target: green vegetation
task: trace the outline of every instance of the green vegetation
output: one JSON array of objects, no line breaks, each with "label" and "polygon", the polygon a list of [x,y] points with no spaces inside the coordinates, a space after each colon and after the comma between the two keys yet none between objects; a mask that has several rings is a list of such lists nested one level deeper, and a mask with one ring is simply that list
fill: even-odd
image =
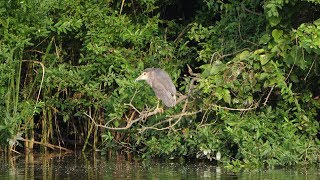
[{"label": "green vegetation", "polygon": [[[6,2],[0,2],[0,115],[0,142],[2,149],[8,148],[20,151],[22,146],[29,150],[40,147],[43,152],[52,144],[70,148],[76,145],[84,150],[92,148],[119,148],[136,152],[146,158],[151,157],[173,158],[181,156],[203,158],[213,160],[218,158],[226,167],[233,168],[307,164],[319,163],[320,158],[319,127],[318,114],[320,103],[318,99],[320,94],[318,69],[320,50],[320,0],[287,0],[203,1],[178,0],[84,1],[58,0],[33,1],[13,0]],[[161,67],[171,75],[180,93],[190,96],[175,107],[168,109],[162,114],[151,112],[158,102],[152,90],[144,83],[134,83],[134,79],[147,67]],[[191,67],[193,73],[187,69],[187,64]]]}]

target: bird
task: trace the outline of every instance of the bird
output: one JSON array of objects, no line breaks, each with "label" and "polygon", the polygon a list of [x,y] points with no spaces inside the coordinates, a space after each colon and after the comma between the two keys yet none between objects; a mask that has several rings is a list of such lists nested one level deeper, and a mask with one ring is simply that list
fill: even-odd
[{"label": "bird", "polygon": [[[168,107],[172,107],[176,105],[176,88],[171,78],[167,72],[159,68],[146,68],[139,77],[134,80],[136,81],[145,80],[151,87],[153,90],[157,98],[162,100],[163,104]],[[159,100],[158,102],[157,109],[159,106]]]}]

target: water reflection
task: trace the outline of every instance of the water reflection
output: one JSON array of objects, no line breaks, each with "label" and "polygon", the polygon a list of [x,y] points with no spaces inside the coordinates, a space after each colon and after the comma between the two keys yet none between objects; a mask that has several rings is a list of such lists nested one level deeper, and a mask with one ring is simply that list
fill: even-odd
[{"label": "water reflection", "polygon": [[155,161],[149,162],[142,162],[136,159],[130,154],[110,151],[107,155],[101,155],[98,153],[90,153],[85,154],[81,153],[63,154],[32,154],[17,156],[9,156],[0,152],[0,179],[301,179],[317,179],[319,174],[317,170],[308,171],[308,173],[301,171],[293,171],[277,170],[262,172],[241,173],[237,174],[229,173],[225,172],[222,168],[206,163],[196,162],[172,162],[174,161],[164,162]]}]

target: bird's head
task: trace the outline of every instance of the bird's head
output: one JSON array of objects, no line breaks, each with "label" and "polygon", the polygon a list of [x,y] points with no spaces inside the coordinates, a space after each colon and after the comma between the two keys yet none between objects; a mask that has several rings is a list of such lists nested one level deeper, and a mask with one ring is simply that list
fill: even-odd
[{"label": "bird's head", "polygon": [[152,68],[149,68],[145,69],[139,77],[134,80],[136,81],[142,80],[146,80],[150,79],[151,75]]}]

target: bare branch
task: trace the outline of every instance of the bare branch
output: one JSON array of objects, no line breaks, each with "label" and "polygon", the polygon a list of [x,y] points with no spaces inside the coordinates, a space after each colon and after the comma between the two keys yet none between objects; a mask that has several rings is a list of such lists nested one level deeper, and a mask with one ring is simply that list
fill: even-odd
[{"label": "bare branch", "polygon": [[119,14],[121,15],[123,8],[125,0],[122,0],[121,5],[121,6]]},{"label": "bare branch", "polygon": [[[84,113],[84,115],[86,115],[96,126],[111,130],[124,130],[128,129],[135,123],[141,121],[146,118],[152,116],[161,112],[161,110],[157,109],[156,109],[151,112],[147,111],[139,113],[139,111],[136,111],[140,114],[139,117],[133,120],[132,120],[134,116],[131,116],[130,119],[127,120],[127,123],[125,127],[111,127],[107,125],[113,120],[108,121],[105,125],[98,124],[94,119],[94,118],[89,115],[90,114]],[[131,105],[129,106],[133,107],[135,106]]]},{"label": "bare branch", "polygon": [[222,109],[230,110],[235,111],[248,111],[256,109],[258,107],[258,103],[257,102],[256,106],[248,108],[231,108],[219,106],[220,105],[211,104],[211,106]]},{"label": "bare branch", "polygon": [[308,76],[309,76],[310,73],[313,66],[315,62],[316,58],[315,57],[311,65],[307,74],[304,79],[304,81],[306,81]]},{"label": "bare branch", "polygon": [[[140,134],[141,133],[145,131],[150,129],[162,131],[161,130],[171,129],[180,121],[183,116],[189,116],[194,115],[200,112],[202,112],[202,110],[198,110],[198,111],[187,113],[189,112],[182,113],[175,115],[174,115],[169,118],[165,120],[155,124],[151,126],[145,127],[144,126],[140,129],[139,130]],[[171,125],[161,128],[158,128],[156,127],[160,125],[171,121],[175,119],[179,119]]]},{"label": "bare branch", "polygon": [[190,75],[195,77],[199,77],[201,75],[198,73],[194,73],[190,66],[187,64],[188,71]]},{"label": "bare branch", "polygon": [[266,106],[269,98],[271,94],[271,93],[273,90],[275,86],[276,85],[272,86],[263,104],[265,106]]},{"label": "bare branch", "polygon": [[242,3],[241,2],[241,7],[244,11],[254,14],[258,16],[263,16],[263,14],[261,13],[256,12],[246,8],[244,4]]}]

